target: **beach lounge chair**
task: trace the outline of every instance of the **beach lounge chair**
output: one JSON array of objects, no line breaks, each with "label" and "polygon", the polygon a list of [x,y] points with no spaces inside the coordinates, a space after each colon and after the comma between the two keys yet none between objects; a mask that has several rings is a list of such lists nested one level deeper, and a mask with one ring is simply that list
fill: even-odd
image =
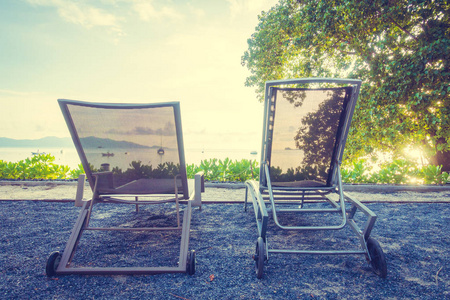
[{"label": "beach lounge chair", "polygon": [[[252,200],[258,231],[255,259],[255,269],[258,279],[263,276],[264,263],[269,259],[269,254],[281,253],[300,254],[364,254],[377,276],[385,278],[387,273],[385,257],[379,243],[370,236],[377,216],[363,204],[344,193],[341,179],[340,166],[351,121],[361,84],[361,80],[308,78],[271,81],[265,83],[265,101],[262,150],[259,181],[251,180],[246,182],[245,210],[249,196]],[[345,229],[356,234],[354,244],[343,242],[345,247],[338,248],[340,239],[326,236]],[[319,241],[312,244],[305,244],[306,236]],[[268,237],[269,228],[280,237]],[[350,245],[351,249],[342,249]],[[271,210],[272,218],[268,217]],[[321,236],[325,241],[320,241]]]},{"label": "beach lounge chair", "polygon": [[[201,206],[201,193],[204,189],[202,173],[195,174],[195,183],[187,179],[179,102],[147,104],[116,104],[94,103],[60,99],[58,101],[93,193],[92,199],[84,202],[64,251],[52,253],[47,261],[46,272],[48,276],[68,274],[85,274],[96,275],[177,273],[195,274],[195,250],[188,250],[192,205]],[[113,264],[118,260],[116,253],[109,253],[106,263],[110,263],[114,266],[96,265],[95,260],[81,265],[72,263],[83,234],[83,241],[88,231],[95,237],[97,233],[122,235],[123,239],[118,238],[118,244],[127,243],[124,234],[146,243],[149,235],[155,236],[174,233],[176,237],[175,245],[179,245],[179,252],[174,265],[154,266],[142,266],[138,258],[132,258],[133,264]],[[142,205],[153,204],[162,206],[163,216],[168,209],[173,217],[169,224],[153,221],[152,217],[132,222],[124,223],[120,217],[120,223],[101,223],[100,221],[120,212],[114,209],[123,204],[131,204],[136,207],[136,213],[127,209],[131,214],[152,213],[154,206],[145,206],[147,210],[139,211]],[[101,205],[108,204],[101,207],[109,210],[113,203],[113,210],[103,211],[97,222],[94,217]],[[84,242],[84,246],[97,246],[100,241],[93,238],[91,242]],[[158,249],[144,256],[165,255]],[[99,245],[106,252],[115,251],[109,249],[112,245]],[[131,249],[133,245],[129,244],[120,246]],[[181,212],[180,205],[186,206]],[[161,212],[156,218],[162,219]],[[161,238],[154,243],[163,242]],[[135,236],[142,233],[140,239]],[[194,192],[190,195],[189,188]]]}]

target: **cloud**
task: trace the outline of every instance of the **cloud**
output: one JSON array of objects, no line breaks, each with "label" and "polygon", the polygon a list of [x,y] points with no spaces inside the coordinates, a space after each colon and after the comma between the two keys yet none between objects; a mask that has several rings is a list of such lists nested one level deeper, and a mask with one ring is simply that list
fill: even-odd
[{"label": "cloud", "polygon": [[194,7],[192,4],[188,3],[188,7],[190,14],[198,18],[204,17],[206,14],[204,10],[200,8]]},{"label": "cloud", "polygon": [[244,14],[248,14],[249,12],[253,14],[260,14],[262,10],[267,10],[271,7],[278,3],[278,0],[227,0],[229,5],[230,13],[232,19],[236,18]]},{"label": "cloud", "polygon": [[0,94],[14,95],[17,96],[34,96],[38,93],[32,92],[28,92],[16,91],[12,90],[0,89]]},{"label": "cloud", "polygon": [[126,35],[122,25],[130,15],[138,16],[139,20],[146,22],[150,22],[154,21],[158,22],[175,21],[185,20],[188,14],[198,18],[205,15],[204,11],[187,3],[187,9],[180,12],[181,8],[177,9],[175,5],[168,5],[166,1],[143,0],[105,0],[97,1],[81,0],[77,1],[71,0],[25,0],[32,5],[39,6],[51,7],[55,8],[58,14],[64,21],[82,26],[88,29],[97,27],[107,29],[114,38],[114,42],[117,43],[120,37]]},{"label": "cloud", "polygon": [[141,20],[145,21],[149,21],[158,20],[156,21],[165,20],[179,20],[184,19],[184,15],[176,11],[173,7],[167,6],[158,7],[158,8],[154,5],[154,1],[148,0],[133,0],[132,8],[139,16]]},{"label": "cloud", "polygon": [[59,16],[67,22],[77,24],[89,29],[95,27],[106,27],[112,32],[118,35],[123,35],[123,31],[120,24],[121,19],[115,15],[92,5],[88,2],[76,2],[68,0],[26,0],[33,5],[55,7],[57,10]]},{"label": "cloud", "polygon": [[107,134],[118,135],[153,135],[172,136],[176,134],[175,129],[175,125],[171,122],[167,122],[164,127],[164,128],[153,129],[149,127],[146,127],[138,126],[132,129],[133,130],[124,131],[113,129],[106,131]]},{"label": "cloud", "polygon": [[234,18],[242,12],[245,8],[245,3],[247,2],[240,0],[227,0],[227,2],[228,2],[231,15],[232,18]]}]

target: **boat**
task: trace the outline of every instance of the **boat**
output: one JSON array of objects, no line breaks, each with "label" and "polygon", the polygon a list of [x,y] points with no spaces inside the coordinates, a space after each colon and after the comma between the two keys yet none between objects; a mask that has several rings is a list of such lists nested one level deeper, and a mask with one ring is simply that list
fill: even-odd
[{"label": "boat", "polygon": [[105,157],[110,157],[114,156],[114,153],[110,153],[109,151],[106,153],[102,153],[102,156]]},{"label": "boat", "polygon": [[253,155],[257,155],[257,151],[251,151],[250,154]]},{"label": "boat", "polygon": [[162,145],[163,145],[162,138],[162,133],[161,136],[161,146],[157,151],[158,155],[164,155],[165,153],[165,152]]},{"label": "boat", "polygon": [[47,153],[43,152],[40,152],[38,148],[37,152],[31,152],[33,156],[34,155],[44,155]]}]

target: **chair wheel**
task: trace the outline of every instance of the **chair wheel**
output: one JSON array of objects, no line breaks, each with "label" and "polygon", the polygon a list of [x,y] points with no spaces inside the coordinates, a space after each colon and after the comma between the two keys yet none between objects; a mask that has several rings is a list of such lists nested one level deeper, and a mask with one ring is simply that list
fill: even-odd
[{"label": "chair wheel", "polygon": [[191,250],[188,254],[187,259],[186,272],[190,275],[196,274],[195,273],[195,261],[196,263],[195,254],[195,250]]},{"label": "chair wheel", "polygon": [[256,245],[256,253],[254,257],[255,263],[255,268],[256,274],[258,279],[262,278],[264,266],[265,256],[265,251],[264,242],[262,238],[263,237],[258,237]]},{"label": "chair wheel", "polygon": [[367,247],[370,257],[370,264],[374,273],[381,277],[382,278],[386,278],[387,276],[387,266],[385,256],[381,247],[377,240],[373,239],[374,238],[369,238],[367,241]]},{"label": "chair wheel", "polygon": [[46,268],[46,275],[49,277],[55,276],[56,275],[56,271],[60,262],[62,255],[60,252],[56,251],[57,252],[53,252],[49,257],[47,261]]}]

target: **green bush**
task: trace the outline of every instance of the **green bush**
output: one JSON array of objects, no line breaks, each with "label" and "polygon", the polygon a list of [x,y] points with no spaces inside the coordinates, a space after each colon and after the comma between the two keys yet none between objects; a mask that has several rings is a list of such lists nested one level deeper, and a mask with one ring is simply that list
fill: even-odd
[{"label": "green bush", "polygon": [[215,158],[207,160],[202,160],[199,165],[191,164],[187,165],[187,174],[188,178],[193,178],[196,173],[203,170],[204,174],[205,180],[212,181],[245,181],[251,179],[257,179],[259,176],[259,169],[258,164],[255,160],[251,160],[243,159],[239,161],[235,160],[233,161],[228,158],[221,160]]},{"label": "green bush", "polygon": [[344,166],[341,171],[342,179],[343,183],[364,183],[387,184],[406,184],[411,183],[438,184],[440,185],[445,184],[449,181],[450,177],[447,172],[442,172],[442,166],[429,165],[421,168],[416,167],[414,163],[410,161],[402,159],[398,159],[391,162],[381,164],[379,171],[370,171],[374,168],[368,164],[365,160],[360,160],[354,163],[350,166]]},{"label": "green bush", "polygon": [[342,181],[346,183],[367,183],[369,182],[369,178],[368,173],[370,170],[365,160],[362,159],[357,161],[352,164],[352,167],[344,168],[341,169],[341,173]]},{"label": "green bush", "polygon": [[405,160],[395,160],[392,162],[386,163],[381,166],[381,170],[377,173],[373,173],[370,178],[372,182],[376,183],[391,184],[405,184],[409,182],[412,178],[417,177],[417,170],[413,163]]},{"label": "green bush", "polygon": [[69,178],[70,167],[63,165],[58,165],[54,163],[55,157],[49,154],[40,154],[14,163],[10,162],[0,161],[0,174],[1,178],[6,179],[65,179]]},{"label": "green bush", "polygon": [[80,175],[85,173],[84,169],[81,163],[77,165],[79,166],[78,167],[77,169],[73,169],[69,171],[70,176],[68,176],[72,179],[77,179],[79,176]]},{"label": "green bush", "polygon": [[[419,168],[410,161],[398,159],[391,162],[382,164],[377,171],[373,171],[374,167],[365,160],[359,160],[341,168],[342,182],[347,183],[401,184],[414,183],[435,184],[439,185],[446,184],[450,179],[450,175],[446,172],[442,172],[442,166],[429,165]],[[0,159],[0,179],[39,179],[43,180],[62,179],[77,179],[79,175],[84,173],[83,167],[80,163],[76,169],[71,169],[67,166],[54,164],[55,157],[49,154],[41,154],[16,162],[7,162]],[[207,160],[202,160],[199,165],[189,164],[186,167],[188,178],[193,178],[198,171],[204,171],[205,180],[212,181],[236,181],[243,182],[250,179],[259,180],[259,166],[256,160],[232,160],[228,158],[221,160],[215,158]],[[161,164],[154,169],[150,166],[143,165],[139,162],[133,162],[130,169],[124,172],[118,169],[112,169],[113,173],[119,173],[128,178],[138,174],[150,177],[169,177],[178,172],[178,166],[171,164]],[[302,173],[291,171],[282,176],[305,179],[318,170],[307,170]],[[272,168],[273,176],[277,175],[277,169]],[[93,172],[99,171],[92,166]]]},{"label": "green bush", "polygon": [[419,173],[424,180],[425,185],[426,184],[445,184],[450,181],[449,180],[449,174],[446,172],[441,172],[442,166],[429,165],[427,166],[422,168],[419,172]]}]

